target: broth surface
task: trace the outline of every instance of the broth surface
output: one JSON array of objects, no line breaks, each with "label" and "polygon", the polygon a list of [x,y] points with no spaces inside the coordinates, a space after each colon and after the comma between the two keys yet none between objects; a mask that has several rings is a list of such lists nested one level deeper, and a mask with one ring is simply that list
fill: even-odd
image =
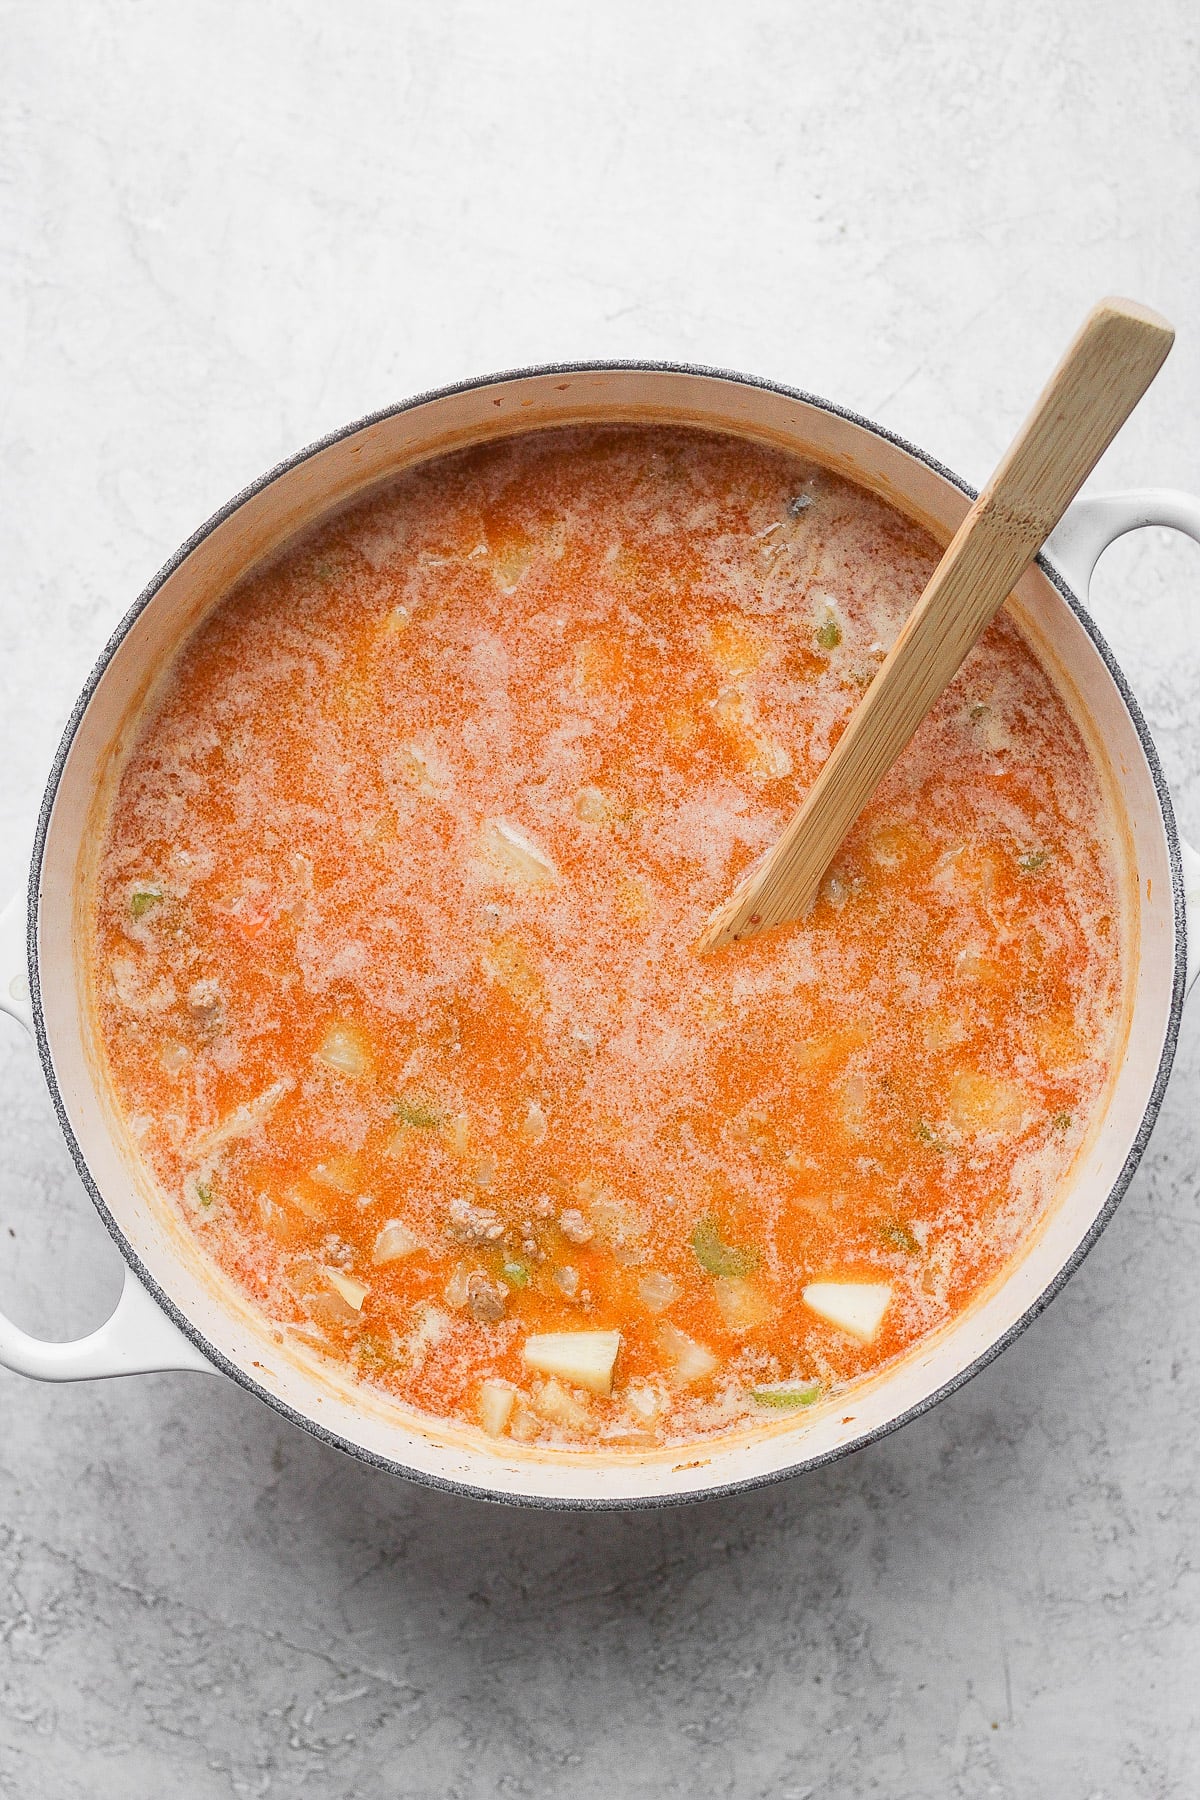
[{"label": "broth surface", "polygon": [[705,919],[790,817],[892,642],[939,555],[932,540],[883,503],[815,466],[732,438],[656,427],[541,432],[430,463],[305,540],[226,597],[190,641],[146,711],[122,771],[98,865],[91,958],[98,1034],[116,1095],[143,1161],[219,1263],[279,1326],[415,1408],[523,1441],[643,1447],[824,1403],[952,1317],[997,1273],[1044,1214],[1098,1104],[1114,1054],[1124,975],[1118,865],[1096,771],[1062,700],[1010,621],[1001,615],[870,804],[803,923],[701,959],[692,948]]}]

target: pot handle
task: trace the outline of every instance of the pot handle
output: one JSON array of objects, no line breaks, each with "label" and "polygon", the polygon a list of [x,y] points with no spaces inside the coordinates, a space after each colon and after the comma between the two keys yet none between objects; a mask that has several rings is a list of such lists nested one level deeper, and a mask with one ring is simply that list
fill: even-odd
[{"label": "pot handle", "polygon": [[[73,1342],[53,1342],[32,1337],[0,1313],[0,1366],[42,1380],[66,1381],[158,1371],[217,1372],[150,1297],[127,1265],[121,1296],[110,1318],[90,1335]],[[27,903],[21,892],[0,913],[0,1010],[14,1018],[32,1035],[35,1029],[25,965]]]},{"label": "pot handle", "polygon": [[[1177,529],[1200,544],[1200,498],[1172,489],[1144,489],[1119,492],[1083,499],[1073,504],[1045,545],[1046,554],[1056,564],[1075,593],[1087,602],[1093,570],[1105,549],[1126,533],[1151,525]],[[1180,839],[1184,891],[1187,950],[1187,991],[1192,987],[1200,973],[1200,853]]]}]

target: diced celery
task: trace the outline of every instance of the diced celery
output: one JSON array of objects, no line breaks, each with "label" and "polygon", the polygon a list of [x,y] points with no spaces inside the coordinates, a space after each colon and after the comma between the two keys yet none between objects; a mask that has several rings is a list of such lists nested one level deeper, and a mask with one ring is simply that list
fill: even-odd
[{"label": "diced celery", "polygon": [[154,907],[162,902],[164,896],[161,887],[147,885],[135,889],[131,895],[129,904],[132,917],[136,920],[140,920]]},{"label": "diced celery", "polygon": [[893,1248],[911,1254],[918,1254],[920,1250],[920,1243],[905,1224],[899,1221],[888,1221],[879,1226],[879,1235],[883,1242]]},{"label": "diced celery", "polygon": [[758,1405],[779,1410],[790,1410],[809,1407],[819,1399],[822,1386],[818,1380],[804,1381],[790,1380],[760,1384],[750,1390],[751,1397]]},{"label": "diced celery", "polygon": [[372,1259],[377,1266],[406,1258],[421,1248],[420,1240],[401,1220],[389,1220],[382,1227],[376,1237]]},{"label": "diced celery", "polygon": [[437,1130],[444,1122],[444,1116],[441,1111],[425,1099],[418,1097],[397,1099],[394,1103],[395,1114],[402,1125],[422,1130]]},{"label": "diced celery", "polygon": [[715,1277],[741,1277],[749,1274],[757,1265],[760,1253],[752,1247],[738,1247],[727,1245],[722,1239],[718,1225],[711,1217],[705,1217],[696,1227],[691,1240],[693,1251],[702,1268]]},{"label": "diced celery", "polygon": [[943,1153],[948,1147],[924,1118],[919,1118],[914,1122],[913,1133],[917,1140],[930,1148]]}]

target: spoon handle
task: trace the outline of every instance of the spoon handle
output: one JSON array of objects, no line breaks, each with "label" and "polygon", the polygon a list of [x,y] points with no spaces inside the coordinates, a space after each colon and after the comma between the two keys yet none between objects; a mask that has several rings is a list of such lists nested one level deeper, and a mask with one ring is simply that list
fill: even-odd
[{"label": "spoon handle", "polygon": [[709,920],[697,948],[707,951],[800,917],[810,908],[827,867],[856,818],[1019,579],[1155,376],[1173,343],[1174,331],[1162,317],[1135,302],[1107,298],[1092,310],[996,469],[950,543],[898,638],[802,803],[775,846]]}]

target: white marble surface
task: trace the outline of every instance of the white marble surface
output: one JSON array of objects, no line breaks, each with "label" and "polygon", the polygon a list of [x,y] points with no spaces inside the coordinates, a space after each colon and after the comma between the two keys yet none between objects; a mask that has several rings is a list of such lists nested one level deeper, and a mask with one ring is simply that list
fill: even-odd
[{"label": "white marble surface", "polygon": [[[1089,300],[1123,290],[1157,303],[1181,328],[1169,368],[1094,483],[1200,485],[1197,14],[1187,0],[963,7],[938,0],[466,4],[88,0],[7,0],[0,11],[0,445],[0,878],[20,881],[26,825],[69,706],[108,630],[159,563],[218,503],[275,459],[349,418],[425,386],[524,361],[633,354],[730,364],[824,392],[885,421],[978,481]],[[1200,1425],[1197,1020],[1192,1015],[1152,1149],[1111,1228],[1063,1297],[995,1366],[917,1426],[818,1475],[740,1499],[652,1515],[577,1517],[511,1513],[415,1490],[325,1450],[227,1383],[180,1376],[51,1389],[0,1374],[0,1794],[29,1800],[159,1797],[674,1796],[1183,1800],[1200,1792]],[[0,1301],[31,1328],[64,1335],[100,1321],[118,1289],[117,1259],[73,1176],[30,1047],[2,1022],[4,1200],[0,1208]],[[1105,559],[1096,605],[1155,727],[1186,826],[1200,838],[1196,548],[1150,532]]]}]

